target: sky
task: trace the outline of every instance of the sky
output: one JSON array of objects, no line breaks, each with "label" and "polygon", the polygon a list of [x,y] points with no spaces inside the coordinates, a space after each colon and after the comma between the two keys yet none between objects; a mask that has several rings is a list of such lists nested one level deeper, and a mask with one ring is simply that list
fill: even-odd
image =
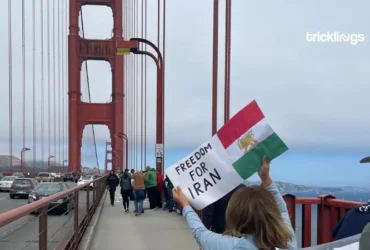
[{"label": "sky", "polygon": [[[272,177],[277,180],[310,185],[345,186],[369,186],[370,166],[359,164],[359,160],[369,154],[370,102],[368,95],[370,90],[369,27],[368,11],[370,4],[367,0],[290,1],[241,0],[232,2],[231,77],[231,117],[255,98],[263,111],[270,125],[290,149],[272,163]],[[166,43],[165,140],[166,167],[178,161],[211,136],[212,40],[213,1],[209,0],[167,1]],[[22,147],[22,67],[22,43],[21,0],[12,1],[13,59],[13,152],[19,152]],[[0,154],[9,154],[8,79],[8,10],[7,1],[2,1],[0,11],[0,47],[0,73],[4,90],[0,94],[0,104],[5,115],[0,117]],[[110,37],[113,24],[112,13],[108,7],[86,6],[83,11],[86,38],[105,39]],[[26,34],[28,47],[26,51],[26,111],[26,143],[32,145],[32,1],[26,1]],[[110,101],[111,85],[111,72],[108,63],[89,61],[88,66],[92,102],[104,103]],[[148,59],[147,112],[147,164],[154,165],[156,77],[155,65]],[[220,1],[219,62],[218,129],[223,125],[224,49],[225,1]],[[42,75],[41,62],[41,33],[39,24],[36,28],[36,106],[37,113],[36,134],[41,135],[40,111],[43,107],[47,121],[47,107],[41,105],[41,75],[47,82],[48,76],[46,66]],[[337,32],[341,34],[364,34],[365,40],[355,45],[345,42],[307,42],[306,33]],[[148,1],[148,39],[157,44],[157,1]],[[91,128],[86,128],[83,143],[83,164],[93,164],[94,160]],[[99,164],[104,165],[105,141],[110,139],[106,126],[95,126],[98,146]],[[60,71],[61,92],[67,104],[67,74],[66,67]],[[84,67],[81,73],[83,100],[87,100],[86,73]],[[37,138],[36,157],[41,158],[41,138]],[[67,157],[65,151],[58,153],[57,161]],[[48,129],[46,121],[44,144],[46,149]],[[140,145],[138,145],[138,166],[141,166]],[[57,57],[62,65],[66,65],[66,57]],[[44,26],[46,27],[46,3],[44,3]],[[40,8],[36,8],[37,19],[40,24]],[[66,29],[59,34],[66,41]],[[53,142],[53,118],[52,116],[51,137]],[[61,135],[61,147],[63,151],[63,135]],[[40,0],[36,0],[36,5],[40,6]],[[43,60],[47,63],[47,52]],[[64,122],[57,119],[56,124]]]}]

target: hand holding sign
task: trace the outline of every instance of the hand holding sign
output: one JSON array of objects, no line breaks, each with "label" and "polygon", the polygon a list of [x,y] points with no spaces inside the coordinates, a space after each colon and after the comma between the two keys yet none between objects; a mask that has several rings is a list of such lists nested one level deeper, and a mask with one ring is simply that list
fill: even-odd
[{"label": "hand holding sign", "polygon": [[178,185],[178,187],[173,189],[172,191],[174,200],[179,204],[181,208],[185,207],[185,206],[189,205],[189,201],[185,194],[183,193],[181,188]]},{"label": "hand holding sign", "polygon": [[257,172],[262,182],[262,185],[265,187],[269,186],[272,182],[272,180],[270,176],[270,164],[271,163],[267,162],[266,156],[263,156],[262,160],[262,164],[260,170],[259,168],[258,172]]},{"label": "hand holding sign", "polygon": [[204,143],[188,156],[168,168],[167,173],[169,178],[175,186],[180,186],[184,194],[195,208],[199,210],[218,200],[235,188],[245,180],[258,171],[259,171],[262,182],[268,184],[270,180],[268,173],[269,171],[269,165],[266,160],[261,160],[265,154],[270,161],[282,154],[288,149],[286,145],[268,124],[264,116],[257,103],[253,101],[245,107],[232,118],[208,141]]}]

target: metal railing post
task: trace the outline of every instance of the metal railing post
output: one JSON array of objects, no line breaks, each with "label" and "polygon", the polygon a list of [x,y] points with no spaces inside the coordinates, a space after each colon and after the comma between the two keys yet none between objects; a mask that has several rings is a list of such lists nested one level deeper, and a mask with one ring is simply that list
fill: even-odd
[{"label": "metal railing post", "polygon": [[79,190],[76,190],[74,194],[74,229],[74,244],[73,244],[75,248],[73,249],[77,249],[78,245],[79,233],[79,224],[78,220],[79,212]]},{"label": "metal railing post", "polygon": [[47,250],[47,221],[48,205],[46,205],[39,209],[39,249],[40,250]]},{"label": "metal railing post", "polygon": [[86,212],[89,217],[90,217],[89,210],[90,212],[90,205],[89,192],[89,188],[91,187],[87,187],[86,196]]}]

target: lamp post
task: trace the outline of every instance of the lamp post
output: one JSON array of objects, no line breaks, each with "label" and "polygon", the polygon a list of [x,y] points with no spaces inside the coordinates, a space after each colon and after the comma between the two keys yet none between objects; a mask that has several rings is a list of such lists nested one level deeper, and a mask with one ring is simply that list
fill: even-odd
[{"label": "lamp post", "polygon": [[64,163],[68,161],[66,160],[64,160],[62,166],[62,173],[64,173],[64,167],[65,167]]},{"label": "lamp post", "polygon": [[[117,55],[127,55],[131,53],[148,56],[152,58],[156,64],[157,68],[157,98],[156,109],[157,113],[156,128],[156,151],[158,147],[158,152],[156,152],[156,169],[161,169],[162,173],[164,172],[164,155],[163,153],[164,145],[164,87],[165,89],[163,78],[164,73],[163,70],[163,59],[159,49],[151,42],[145,39],[139,38],[131,38],[130,41],[117,41],[116,51]],[[146,51],[139,50],[139,43],[143,43],[149,46],[154,49],[157,54],[157,57],[151,53]]]},{"label": "lamp post", "polygon": [[126,163],[125,166],[126,164],[125,168],[128,169],[128,138],[126,134],[122,133],[118,133],[113,136],[116,138],[120,138],[124,139],[126,143],[125,154],[125,159]]},{"label": "lamp post", "polygon": [[55,156],[51,155],[48,157],[48,172],[50,172],[50,160],[51,158],[55,158]]},{"label": "lamp post", "polygon": [[21,153],[21,173],[25,172],[24,171],[23,166],[23,153],[26,151],[30,151],[30,148],[22,148]]},{"label": "lamp post", "polygon": [[[121,165],[120,164],[120,162],[121,158],[119,154],[120,150],[114,150],[112,151],[116,154],[113,158],[112,156],[113,163],[111,163],[115,166],[114,169],[117,173],[118,172],[117,170],[117,166]],[[113,165],[112,168],[113,170]]]}]

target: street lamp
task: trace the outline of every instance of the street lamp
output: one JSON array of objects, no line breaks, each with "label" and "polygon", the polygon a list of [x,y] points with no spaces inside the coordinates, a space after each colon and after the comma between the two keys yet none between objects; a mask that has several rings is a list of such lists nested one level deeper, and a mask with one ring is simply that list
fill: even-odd
[{"label": "street lamp", "polygon": [[23,165],[23,153],[26,151],[30,151],[30,148],[22,148],[21,153],[21,172],[23,173],[24,172]]},{"label": "street lamp", "polygon": [[[157,97],[156,110],[157,114],[156,127],[156,151],[158,146],[158,154],[156,153],[156,168],[162,170],[162,174],[164,171],[164,156],[163,152],[164,144],[164,90],[164,82],[163,78],[164,72],[163,63],[163,59],[159,49],[151,42],[145,39],[139,38],[131,38],[130,41],[118,41],[116,47],[116,51],[117,55],[127,55],[131,53],[142,55],[146,55],[152,58],[156,64],[157,68]],[[139,43],[143,43],[149,46],[154,49],[158,56],[158,57],[149,52],[145,51],[139,50]]]},{"label": "street lamp", "polygon": [[62,169],[62,173],[64,173],[64,165],[65,167],[64,163],[69,161],[65,160],[63,162]]},{"label": "street lamp", "polygon": [[125,140],[126,144],[125,154],[126,166],[125,166],[127,170],[128,168],[128,138],[126,134],[122,133],[118,133],[113,136],[116,138],[121,138]]},{"label": "street lamp", "polygon": [[50,160],[51,158],[55,158],[55,156],[51,155],[48,157],[48,172],[50,172]]}]

